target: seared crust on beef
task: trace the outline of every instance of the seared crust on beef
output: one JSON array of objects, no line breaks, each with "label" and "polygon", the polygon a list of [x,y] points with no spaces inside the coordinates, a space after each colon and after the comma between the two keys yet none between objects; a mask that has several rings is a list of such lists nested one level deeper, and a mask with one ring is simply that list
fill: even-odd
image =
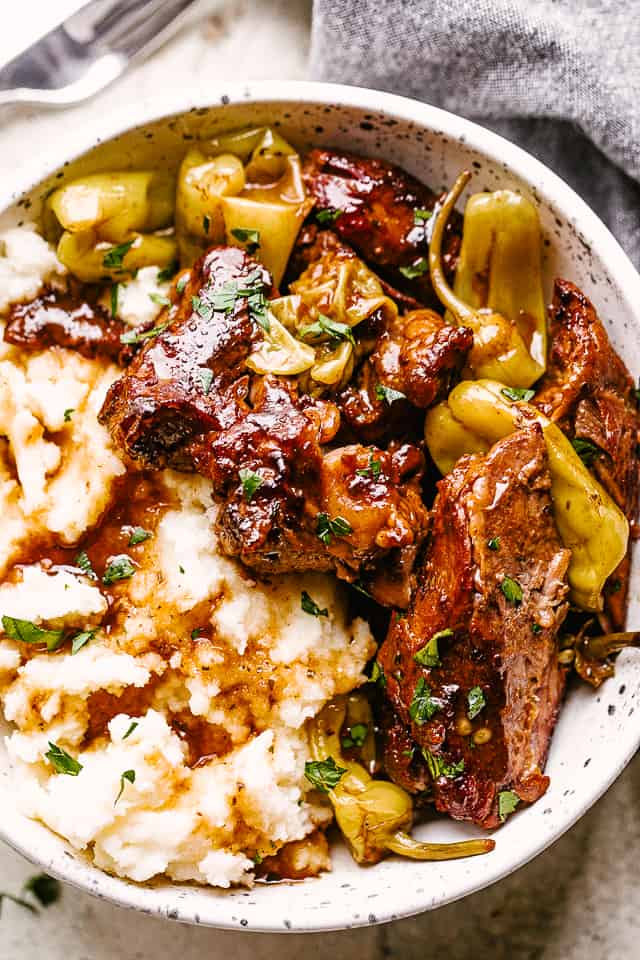
[{"label": "seared crust on beef", "polygon": [[[499,825],[498,794],[508,788],[530,803],[545,791],[548,781],[542,772],[563,692],[564,678],[557,658],[556,635],[568,609],[566,574],[570,553],[562,547],[552,514],[546,446],[539,425],[533,425],[498,442],[486,456],[467,456],[441,481],[433,512],[431,539],[407,616],[394,620],[377,659],[385,673],[387,702],[386,769],[394,780],[413,792],[429,791],[438,809],[458,819],[468,819],[487,828]],[[437,709],[422,723],[410,714],[416,688],[425,683]],[[438,640],[439,666],[423,667],[413,658],[437,632],[452,630]],[[469,690],[480,687],[486,705],[470,724],[467,716]],[[509,577],[522,592],[521,601],[508,600],[509,582]],[[472,737],[480,728],[490,731],[490,740],[476,746]],[[446,771],[434,779],[429,772],[428,758],[432,767],[440,761]]]}]

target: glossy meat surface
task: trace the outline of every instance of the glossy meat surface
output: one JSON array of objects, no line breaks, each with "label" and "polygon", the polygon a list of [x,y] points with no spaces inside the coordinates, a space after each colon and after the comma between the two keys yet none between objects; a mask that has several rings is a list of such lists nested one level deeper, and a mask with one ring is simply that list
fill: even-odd
[{"label": "glossy meat surface", "polygon": [[[428,253],[428,213],[434,210],[438,196],[417,180],[398,167],[378,159],[368,159],[335,150],[317,149],[309,152],[304,165],[305,183],[320,210],[342,211],[332,224],[332,229],[370,264],[380,269],[386,279],[427,306],[437,306],[438,302],[433,292],[424,260]],[[460,217],[451,217],[443,246],[445,267],[451,271],[455,265],[460,239]],[[424,272],[413,278],[407,278],[399,269],[413,266]],[[426,211],[426,220],[416,216],[416,211]]]},{"label": "glossy meat surface", "polygon": [[[566,571],[570,553],[561,545],[551,511],[550,481],[545,444],[538,424],[500,440],[486,456],[467,456],[441,481],[433,512],[432,535],[407,616],[394,619],[378,657],[387,685],[386,768],[392,779],[416,794],[427,791],[439,810],[489,828],[499,825],[498,794],[512,789],[522,801],[532,802],[545,791],[548,781],[542,772],[563,692],[564,678],[557,659],[556,636],[567,610]],[[439,633],[435,658],[422,665],[413,658]],[[485,705],[469,720],[469,693],[479,688]]]},{"label": "glossy meat surface", "polygon": [[[625,514],[632,526],[637,520],[640,477],[638,451],[640,436],[640,419],[633,381],[623,361],[614,349],[592,303],[573,283],[558,279],[555,284],[550,327],[551,347],[548,369],[534,403],[546,414],[554,419],[569,437],[595,445],[590,465],[598,479]],[[612,628],[621,629],[625,621],[630,563],[628,555],[610,579],[605,590],[606,607]]]}]

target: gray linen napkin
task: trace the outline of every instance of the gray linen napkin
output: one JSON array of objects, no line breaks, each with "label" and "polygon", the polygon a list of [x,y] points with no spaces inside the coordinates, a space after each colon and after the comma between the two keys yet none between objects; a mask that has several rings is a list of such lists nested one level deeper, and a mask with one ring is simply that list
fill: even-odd
[{"label": "gray linen napkin", "polygon": [[393,0],[314,0],[311,59],[311,73],[315,78],[372,87],[415,97],[481,122],[527,149],[569,182],[609,226],[636,265],[640,268],[640,2],[634,0],[511,0]]}]

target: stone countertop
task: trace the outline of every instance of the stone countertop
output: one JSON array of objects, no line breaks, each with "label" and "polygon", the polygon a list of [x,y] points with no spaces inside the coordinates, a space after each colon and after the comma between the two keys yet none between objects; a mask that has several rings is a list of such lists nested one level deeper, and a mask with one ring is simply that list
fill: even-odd
[{"label": "stone countertop", "polygon": [[[449,960],[630,960],[638,954],[640,938],[640,895],[637,882],[637,856],[640,849],[640,761],[637,757],[604,798],[565,836],[533,862],[490,889],[421,917],[363,930],[313,936],[245,934],[190,927],[126,911],[67,888],[60,902],[36,916],[6,900],[0,915],[0,960],[142,960],[178,957],[182,960],[217,960],[229,955],[236,960],[297,960],[301,953],[319,960],[364,960],[445,958]],[[310,5],[304,0],[230,0],[216,3],[214,13],[170,42],[167,46],[90,103],[59,113],[28,109],[5,112],[1,119],[0,176],[18,164],[25,168],[44,143],[61,135],[61,124],[78,123],[91,111],[111,109],[130,96],[143,96],[167,85],[167,77],[180,84],[249,79],[300,79],[306,76]],[[33,868],[4,845],[0,849],[0,892],[17,893]]]}]

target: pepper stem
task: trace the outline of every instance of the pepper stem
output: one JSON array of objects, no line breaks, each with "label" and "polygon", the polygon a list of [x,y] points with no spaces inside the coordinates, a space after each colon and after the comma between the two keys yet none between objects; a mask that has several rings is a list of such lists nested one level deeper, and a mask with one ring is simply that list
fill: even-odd
[{"label": "pepper stem", "polygon": [[429,843],[419,842],[403,831],[398,831],[385,840],[385,846],[394,853],[417,860],[434,861],[440,861],[482,855],[492,851],[495,847],[495,841],[490,838],[465,841],[454,843]]},{"label": "pepper stem", "polygon": [[434,290],[441,302],[453,315],[458,323],[462,324],[471,320],[475,317],[474,311],[456,295],[446,279],[442,263],[442,245],[445,228],[457,201],[471,178],[471,172],[463,171],[457,178],[453,186],[443,201],[435,220],[429,246],[429,266],[432,285]]},{"label": "pepper stem", "polygon": [[592,660],[603,660],[615,653],[629,647],[640,647],[640,632],[630,632],[613,633],[597,636],[584,637],[578,647],[582,655]]}]

